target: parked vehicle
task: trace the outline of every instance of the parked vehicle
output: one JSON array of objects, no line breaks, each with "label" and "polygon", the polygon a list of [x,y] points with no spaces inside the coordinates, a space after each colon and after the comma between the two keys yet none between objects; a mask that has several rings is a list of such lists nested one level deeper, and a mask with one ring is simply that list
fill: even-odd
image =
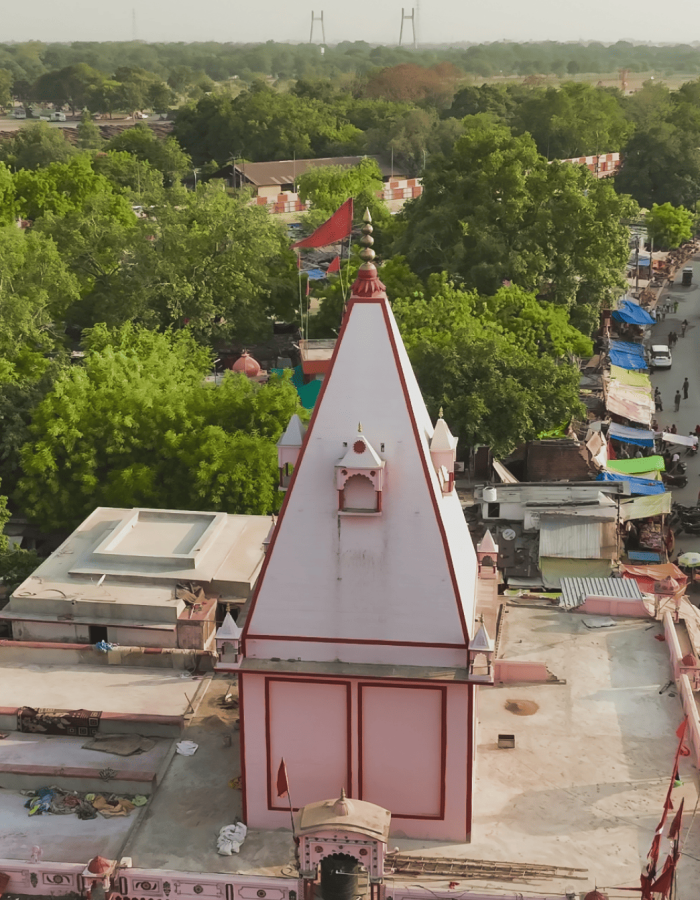
[{"label": "parked vehicle", "polygon": [[22,107],[18,107],[13,110],[13,118],[18,119],[27,119],[27,114],[26,110]]},{"label": "parked vehicle", "polygon": [[49,121],[56,122],[66,122],[66,115],[61,111],[52,111],[49,117]]},{"label": "parked vehicle", "polygon": [[650,353],[650,368],[653,370],[658,368],[663,369],[671,368],[672,364],[672,355],[668,345],[652,345]]},{"label": "parked vehicle", "polygon": [[682,286],[691,286],[692,282],[693,272],[693,266],[686,266],[682,271]]}]

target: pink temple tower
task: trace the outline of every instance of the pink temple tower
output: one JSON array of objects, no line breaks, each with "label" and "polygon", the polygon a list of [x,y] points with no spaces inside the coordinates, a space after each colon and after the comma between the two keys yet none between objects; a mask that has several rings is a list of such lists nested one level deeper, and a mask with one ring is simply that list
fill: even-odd
[{"label": "pink temple tower", "polygon": [[468,648],[473,631],[477,568],[475,552],[454,485],[455,440],[442,419],[436,429],[428,414],[373,259],[371,228],[367,215],[359,269],[332,362],[294,468],[286,497],[246,620],[241,641],[240,689],[244,819],[253,828],[280,828],[289,825],[287,800],[278,798],[275,783],[280,760],[285,757],[295,809],[337,795],[343,787],[349,796],[376,804],[391,812],[392,832],[423,839],[466,841],[470,836],[475,718],[475,685],[470,682]]}]

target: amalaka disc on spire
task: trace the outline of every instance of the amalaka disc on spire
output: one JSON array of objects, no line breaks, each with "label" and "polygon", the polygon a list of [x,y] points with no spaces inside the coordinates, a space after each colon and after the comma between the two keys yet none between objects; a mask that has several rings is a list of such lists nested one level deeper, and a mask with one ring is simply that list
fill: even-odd
[{"label": "amalaka disc on spire", "polygon": [[382,299],[386,297],[386,291],[385,287],[378,277],[374,260],[376,255],[373,249],[374,240],[372,236],[373,231],[371,215],[369,209],[366,209],[363,217],[362,236],[359,241],[362,246],[359,255],[363,261],[358,272],[357,278],[352,286],[351,299]]}]

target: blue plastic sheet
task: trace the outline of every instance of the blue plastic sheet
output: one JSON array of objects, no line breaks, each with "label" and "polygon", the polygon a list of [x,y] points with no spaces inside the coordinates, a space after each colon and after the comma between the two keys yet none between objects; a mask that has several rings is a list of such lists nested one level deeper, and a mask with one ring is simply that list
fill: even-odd
[{"label": "blue plastic sheet", "polygon": [[623,482],[628,482],[630,487],[630,491],[632,495],[649,495],[665,493],[665,485],[661,482],[647,480],[609,471],[605,471],[598,474],[596,481],[614,482],[618,481]]},{"label": "blue plastic sheet", "polygon": [[637,370],[646,369],[647,365],[641,345],[627,342],[615,341],[611,341],[610,359],[613,364],[625,369],[632,370]]},{"label": "blue plastic sheet", "polygon": [[654,432],[629,426],[624,426],[613,422],[609,427],[608,436],[621,442],[644,447],[654,447]]},{"label": "blue plastic sheet", "polygon": [[619,309],[613,312],[612,316],[614,320],[641,326],[654,324],[655,320],[648,312],[635,303],[626,299],[621,302]]}]

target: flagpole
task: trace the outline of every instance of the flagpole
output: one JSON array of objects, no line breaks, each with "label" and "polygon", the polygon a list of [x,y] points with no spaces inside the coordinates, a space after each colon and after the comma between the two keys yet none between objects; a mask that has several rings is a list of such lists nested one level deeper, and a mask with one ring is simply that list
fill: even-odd
[{"label": "flagpole", "polygon": [[289,803],[289,807],[291,823],[293,838],[296,842],[296,835],[292,804],[291,795],[289,788],[289,782],[287,778],[287,795]]}]

